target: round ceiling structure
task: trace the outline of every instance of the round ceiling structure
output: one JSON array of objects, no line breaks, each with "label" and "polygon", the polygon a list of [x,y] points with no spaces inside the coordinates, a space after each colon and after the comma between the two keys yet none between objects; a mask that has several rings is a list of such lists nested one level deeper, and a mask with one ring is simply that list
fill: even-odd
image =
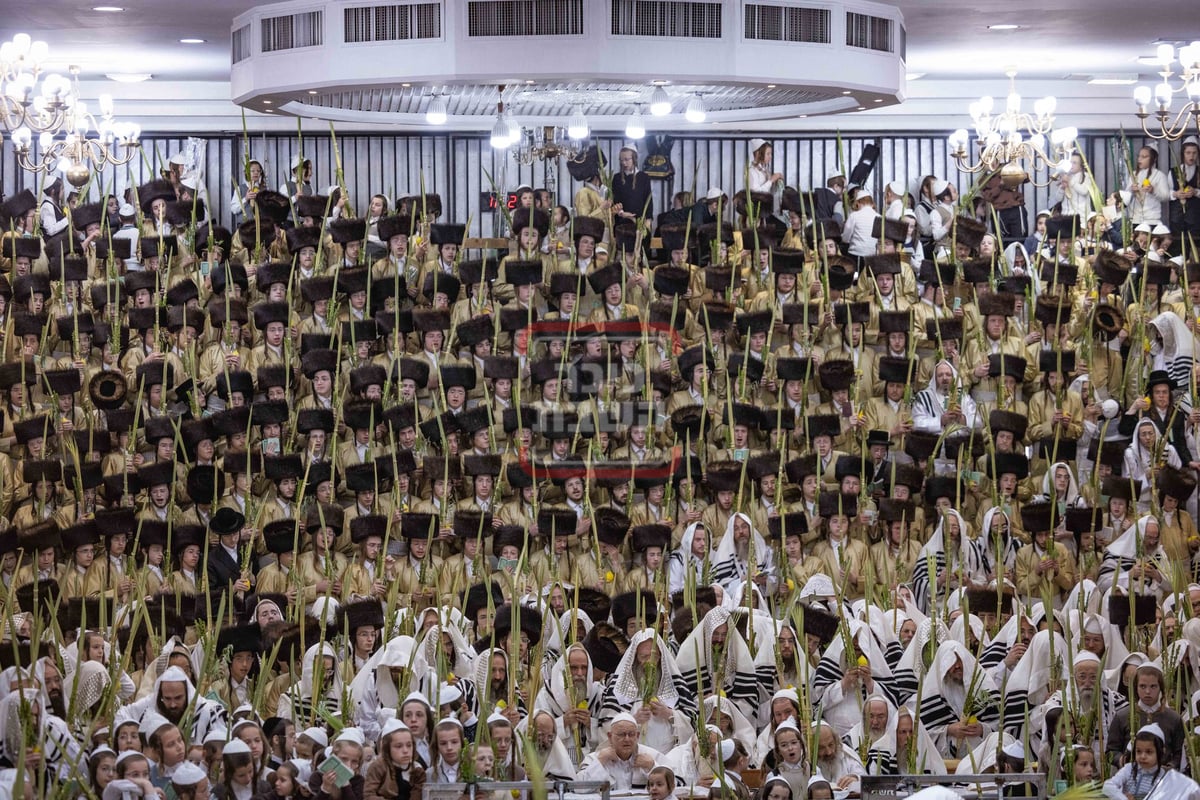
[{"label": "round ceiling structure", "polygon": [[594,130],[620,130],[632,114],[641,114],[655,131],[692,128],[698,121],[735,123],[849,112],[901,103],[905,80],[905,34],[902,17],[894,7],[872,2],[647,0],[381,0],[376,3],[291,1],[258,7],[234,19],[231,87],[234,101],[245,108],[356,124],[428,128],[431,108],[438,123],[457,130],[490,130],[502,100],[507,114],[522,124],[560,124],[580,110]]}]

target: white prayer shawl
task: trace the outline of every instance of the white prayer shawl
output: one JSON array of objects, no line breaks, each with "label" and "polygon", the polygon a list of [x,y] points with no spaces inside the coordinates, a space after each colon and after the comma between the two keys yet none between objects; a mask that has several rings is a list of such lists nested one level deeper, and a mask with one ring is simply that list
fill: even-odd
[{"label": "white prayer shawl", "polygon": [[[986,545],[982,538],[971,539],[967,534],[968,528],[964,519],[956,509],[947,509],[940,520],[931,538],[921,549],[913,569],[912,586],[917,607],[924,613],[931,614],[938,609],[933,599],[945,590],[937,590],[937,574],[947,567],[946,553],[947,537],[945,531],[946,519],[952,515],[957,521],[959,542],[955,571],[961,569],[964,581],[982,583],[986,581],[988,560],[985,551]],[[936,569],[930,574],[930,561]]]},{"label": "white prayer shawl", "polygon": [[[930,433],[940,434],[944,432],[941,418],[951,403],[951,396],[955,391],[955,387],[959,387],[958,406],[965,418],[965,427],[976,428],[980,424],[975,402],[963,387],[958,372],[950,362],[943,359],[936,364],[927,387],[919,392],[914,399],[912,411],[914,430]],[[953,381],[948,394],[942,395],[937,389],[936,376],[937,368],[944,364],[949,367],[953,374]]]},{"label": "white prayer shawl", "polygon": [[1025,722],[1025,711],[1039,706],[1048,698],[1052,681],[1064,686],[1070,674],[1070,666],[1073,651],[1068,650],[1065,638],[1060,634],[1046,630],[1035,633],[1028,648],[1017,663],[1004,686],[1004,694],[1006,730],[1019,739],[1024,740],[1022,733]]},{"label": "white prayer shawl", "polygon": [[[397,636],[388,641],[386,645],[371,656],[350,683],[350,697],[354,707],[353,718],[357,727],[362,729],[367,740],[377,739],[385,721],[380,712],[384,709],[399,709],[403,702],[390,671],[392,667],[396,667],[413,670],[416,648],[413,638],[409,636]],[[416,680],[414,676],[412,688],[416,688]]]},{"label": "white prayer shawl", "polygon": [[733,531],[736,520],[740,519],[750,526],[750,535],[753,541],[756,565],[755,574],[767,574],[769,587],[775,580],[774,569],[774,552],[765,539],[754,527],[748,515],[741,512],[734,512],[730,517],[714,558],[714,582],[718,583],[729,593],[735,584],[744,581],[749,577],[747,560],[749,553],[749,543],[746,544],[746,555],[741,554]]},{"label": "white prayer shawl", "polygon": [[[950,638],[950,632],[940,617],[931,617],[918,624],[916,632],[906,648],[894,672],[897,692],[902,702],[906,702],[917,692],[919,684],[926,672],[924,653],[931,640],[939,643]],[[936,646],[932,649],[936,652]]]},{"label": "white prayer shawl", "polygon": [[[561,737],[556,738],[549,751],[544,753],[539,750],[537,754],[548,780],[556,780],[569,781],[574,780],[578,768],[572,762],[567,749]],[[535,724],[538,714],[544,714],[554,718],[553,714],[543,709],[536,710],[529,716],[519,722],[515,730],[522,735],[530,735],[530,727]],[[514,740],[518,743],[523,741],[519,736]],[[561,727],[561,722],[556,719],[556,724]]]},{"label": "white prayer shawl", "polygon": [[717,724],[713,718],[715,710],[719,707],[721,713],[731,719],[732,725],[732,734],[731,738],[740,741],[748,754],[753,752],[756,737],[755,728],[736,705],[727,698],[714,695],[709,695],[704,698],[704,720],[710,724]]},{"label": "white prayer shawl", "polygon": [[[754,717],[761,702],[773,668],[773,664],[766,668],[766,673],[761,682],[747,644],[731,620],[731,612],[722,606],[710,610],[680,646],[676,656],[676,663],[684,684],[690,687],[699,686],[703,697],[720,690],[739,707],[745,716]],[[722,625],[726,626],[726,636],[721,663],[714,663],[713,632]],[[719,674],[721,686],[713,686]]]},{"label": "white prayer shawl", "polygon": [[[301,679],[298,684],[293,684],[280,698],[278,715],[299,724],[309,719],[314,704],[319,703],[328,712],[335,715],[340,714],[343,691],[342,671],[337,666],[338,653],[331,643],[321,642],[308,648],[303,657]],[[331,657],[334,662],[334,667],[323,675],[326,679],[333,678],[318,698],[314,696],[317,673],[316,665],[318,657]]]},{"label": "white prayer shawl", "polygon": [[[999,720],[999,692],[987,673],[961,643],[948,639],[939,645],[929,672],[925,676],[920,701],[920,719],[938,744],[938,750],[945,756],[960,757],[966,748],[974,747],[981,737],[969,737],[961,740],[951,738],[946,731],[949,725],[969,716],[974,716],[986,734],[994,729]],[[963,670],[962,685],[948,681],[946,676],[957,660],[961,659]],[[966,697],[973,690],[973,699]]]},{"label": "white prayer shawl", "polygon": [[[690,571],[698,585],[705,585],[711,582],[704,580],[704,559],[696,557],[691,551],[691,545],[697,528],[703,525],[699,522],[693,522],[686,528],[679,547],[672,552],[668,558],[668,588],[672,594],[683,589],[686,581],[686,576]],[[715,560],[709,550],[709,569],[715,568]],[[714,532],[709,532],[710,537]]]},{"label": "white prayer shawl", "polygon": [[672,721],[653,718],[644,726],[642,741],[653,747],[657,744],[668,751],[679,738],[678,731],[690,729],[689,717],[695,714],[697,709],[694,690],[683,681],[674,657],[663,639],[651,628],[641,630],[631,638],[630,644],[604,688],[600,724],[605,729],[613,717],[622,712],[635,713],[643,704],[642,689],[639,682],[640,667],[635,668],[637,647],[643,642],[653,640],[659,654],[658,683],[653,698],[675,711]]},{"label": "white prayer shawl", "polygon": [[1065,607],[1064,612],[1067,617],[1067,629],[1070,636],[1073,654],[1083,649],[1082,638],[1088,627],[1098,628],[1105,642],[1104,654],[1100,655],[1102,671],[1119,666],[1129,653],[1118,628],[1111,623],[1106,616],[1092,612],[1081,615],[1076,607]]},{"label": "white prayer shawl", "polygon": [[[421,675],[430,670],[448,670],[458,676],[467,676],[476,656],[474,649],[466,640],[462,633],[456,626],[438,624],[429,628],[420,640],[413,668],[416,674]],[[450,637],[454,653],[451,661],[441,666],[441,635],[444,631]]]},{"label": "white prayer shawl", "polygon": [[[897,754],[896,732],[899,718],[897,707],[887,698],[876,693],[868,700],[885,702],[888,709],[888,718],[885,731],[880,737],[869,742],[864,767],[867,775],[896,775],[910,773],[907,753]],[[914,758],[916,774],[946,774],[944,760],[937,751],[936,744],[919,721],[913,719],[914,729],[912,736],[916,738]],[[844,738],[844,742],[861,757],[865,720],[856,724]],[[911,717],[911,711],[906,709],[906,713]]]},{"label": "white prayer shawl", "polygon": [[[603,685],[591,679],[593,668],[590,656],[582,644],[576,643],[567,648],[566,653],[557,659],[548,672],[543,671],[543,686],[534,699],[533,714],[548,713],[555,721],[558,738],[565,748],[568,756],[575,751],[575,737],[572,728],[563,724],[563,714],[573,708],[566,687],[568,676],[567,660],[573,651],[583,652],[587,659],[587,686],[585,691],[576,697],[576,703],[585,702],[592,719],[588,730],[583,732],[580,745],[586,753],[592,745],[600,741],[600,714],[603,698]],[[577,760],[582,761],[584,753],[580,753]]]},{"label": "white prayer shawl", "polygon": [[[1106,548],[1097,579],[1097,585],[1100,590],[1107,592],[1115,586],[1128,592],[1130,583],[1129,571],[1135,566],[1140,549],[1142,561],[1155,561],[1160,570],[1167,573],[1169,565],[1160,545],[1148,550],[1143,544],[1148,526],[1152,523],[1157,524],[1157,520],[1153,516],[1145,515],[1138,519],[1137,524],[1129,528]],[[1149,594],[1157,591],[1157,584],[1144,578],[1137,581],[1134,588],[1137,594]]]},{"label": "white prayer shawl", "polygon": [[843,638],[838,636],[832,641],[818,664],[813,683],[813,698],[819,703],[822,721],[830,725],[839,737],[844,737],[853,726],[862,720],[862,704],[870,694],[881,694],[895,705],[899,704],[894,677],[885,656],[869,626],[856,620],[848,621],[851,637],[868,662],[875,687],[870,693],[862,683],[857,687],[858,696],[844,694],[841,682],[848,666],[847,661],[858,659],[852,654],[846,655]]},{"label": "white prayer shawl", "polygon": [[1191,374],[1194,361],[1194,336],[1177,313],[1170,311],[1159,314],[1150,320],[1150,324],[1160,333],[1163,343],[1161,351],[1155,355],[1153,369],[1164,369],[1179,387],[1190,386]]},{"label": "white prayer shawl", "polygon": [[832,760],[815,760],[818,771],[832,785],[836,785],[844,776],[854,776],[855,780],[847,786],[846,790],[852,793],[858,793],[860,786],[858,778],[866,774],[866,770],[857,752],[839,740],[839,747]]},{"label": "white prayer shawl", "polygon": [[[195,687],[182,669],[175,667],[168,667],[156,679],[151,692],[146,696],[117,710],[112,723],[113,731],[124,721],[141,721],[144,715],[151,710],[162,713],[157,705],[161,686],[165,679],[169,682],[183,681],[185,688],[185,695],[190,705],[196,692]],[[201,696],[194,699],[194,714],[190,741],[201,741],[213,730],[227,727],[227,714],[223,703],[210,700]]]}]

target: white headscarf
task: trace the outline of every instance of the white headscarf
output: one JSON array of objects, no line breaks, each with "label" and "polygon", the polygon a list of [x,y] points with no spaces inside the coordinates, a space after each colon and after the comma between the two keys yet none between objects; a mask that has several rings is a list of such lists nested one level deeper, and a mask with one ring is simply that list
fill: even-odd
[{"label": "white headscarf", "polygon": [[[393,666],[413,670],[417,656],[417,649],[413,638],[405,635],[392,638],[386,645],[371,656],[353,679],[350,685],[351,695],[356,704],[361,703],[372,683],[381,707],[386,708],[399,708],[402,699],[389,671]],[[413,682],[415,688],[420,676],[414,673]]]},{"label": "white headscarf", "polygon": [[614,673],[613,693],[620,702],[627,704],[641,699],[641,688],[635,674],[636,652],[639,646],[645,641],[652,640],[659,653],[659,666],[658,687],[655,694],[660,703],[674,709],[680,698],[676,690],[674,680],[680,673],[675,659],[664,641],[653,628],[647,628],[640,631],[633,636]]}]

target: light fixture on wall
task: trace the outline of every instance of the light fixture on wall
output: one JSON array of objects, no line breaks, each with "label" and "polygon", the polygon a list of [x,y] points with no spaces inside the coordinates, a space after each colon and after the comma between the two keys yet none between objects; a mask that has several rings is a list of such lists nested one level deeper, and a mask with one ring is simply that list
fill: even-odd
[{"label": "light fixture on wall", "polygon": [[[1200,134],[1200,41],[1194,41],[1189,45],[1181,47],[1178,52],[1181,73],[1179,86],[1173,86],[1170,79],[1175,76],[1172,67],[1176,57],[1174,46],[1170,44],[1159,44],[1155,60],[1161,68],[1159,73],[1163,80],[1152,90],[1146,86],[1138,86],[1133,93],[1137,109],[1136,114],[1146,135],[1155,139],[1173,141],[1183,137],[1189,131],[1189,123]],[[1185,93],[1188,99],[1173,119],[1169,121],[1173,95]],[[1157,131],[1152,131],[1147,124],[1152,97],[1155,106],[1154,115],[1158,122]]]},{"label": "light fixture on wall", "polygon": [[1015,69],[1005,72],[1011,81],[1003,112],[993,115],[994,99],[988,95],[968,106],[975,128],[975,160],[972,164],[972,153],[967,150],[972,138],[966,129],[957,129],[949,138],[950,149],[960,171],[971,173],[1000,171],[1002,183],[1014,189],[1029,180],[1037,186],[1047,186],[1050,181],[1039,183],[1029,174],[1040,169],[1062,169],[1065,161],[1068,168],[1077,133],[1075,128],[1053,129],[1056,101],[1054,97],[1046,97],[1035,101],[1033,115],[1021,110],[1021,98],[1015,87]]},{"label": "light fixture on wall", "polygon": [[448,116],[448,111],[447,102],[445,96],[439,93],[432,98],[430,105],[426,113],[426,121],[432,125],[442,125],[446,123]]}]

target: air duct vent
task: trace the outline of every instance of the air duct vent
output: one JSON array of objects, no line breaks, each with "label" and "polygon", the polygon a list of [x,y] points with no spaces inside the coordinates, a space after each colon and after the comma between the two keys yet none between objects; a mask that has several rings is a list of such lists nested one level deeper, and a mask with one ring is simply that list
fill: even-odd
[{"label": "air duct vent", "polygon": [[291,15],[265,18],[261,22],[262,53],[266,53],[315,46],[323,45],[323,11],[318,10]]},{"label": "air duct vent", "polygon": [[894,52],[894,46],[892,34],[892,20],[853,12],[846,12],[846,45],[883,52]]},{"label": "air duct vent", "polygon": [[703,39],[720,39],[722,35],[722,4],[718,2],[693,2],[685,0],[612,0],[611,34],[621,36],[694,38]]},{"label": "air duct vent", "polygon": [[552,36],[583,35],[584,0],[469,0],[468,5],[468,36],[472,38],[526,36]]},{"label": "air duct vent", "polygon": [[349,7],[344,10],[344,42],[355,43],[432,39],[440,39],[442,34],[441,4],[436,2],[398,4],[358,7]]},{"label": "air duct vent", "polygon": [[761,4],[747,4],[745,8],[744,25],[744,37],[751,40],[829,44],[831,40],[831,12],[827,9]]}]

